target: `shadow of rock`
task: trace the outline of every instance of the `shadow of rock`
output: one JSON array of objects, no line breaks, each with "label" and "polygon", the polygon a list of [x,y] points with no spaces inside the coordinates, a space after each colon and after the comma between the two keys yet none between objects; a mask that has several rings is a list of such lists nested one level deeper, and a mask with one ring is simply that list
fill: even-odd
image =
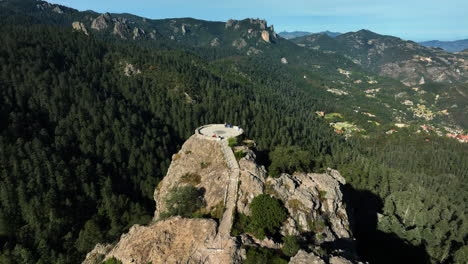
[{"label": "shadow of rock", "polygon": [[378,219],[378,213],[382,213],[383,202],[379,197],[369,191],[355,190],[350,185],[346,185],[344,189],[344,201],[347,205],[348,215],[352,215],[351,223],[353,223],[352,229],[354,236],[357,240],[357,252],[362,261],[366,261],[370,263],[386,264],[403,263],[430,263],[429,256],[423,247],[413,246],[406,241],[400,238],[396,234],[382,232],[377,229]]}]

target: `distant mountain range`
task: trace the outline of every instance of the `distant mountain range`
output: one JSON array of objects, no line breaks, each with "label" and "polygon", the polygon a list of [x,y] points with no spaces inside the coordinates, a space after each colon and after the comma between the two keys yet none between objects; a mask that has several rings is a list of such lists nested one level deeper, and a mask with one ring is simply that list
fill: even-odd
[{"label": "distant mountain range", "polygon": [[301,37],[314,34],[325,34],[331,37],[336,37],[342,34],[338,32],[324,31],[317,33],[308,32],[302,31],[296,31],[290,32],[284,31],[277,34],[286,39],[292,39],[294,38]]},{"label": "distant mountain range", "polygon": [[342,34],[337,37],[333,38],[323,34],[315,34],[292,39],[291,41],[302,47],[343,55],[369,71],[374,72],[380,75],[398,79],[408,85],[414,85],[428,81],[436,81],[455,82],[466,81],[465,58],[457,57],[453,54],[440,49],[436,49],[419,45],[412,41],[406,41],[396,37],[380,35],[367,30],[361,30],[359,31]]},{"label": "distant mountain range", "polygon": [[418,43],[420,44],[427,47],[438,47],[450,52],[459,52],[468,49],[468,39],[463,39],[465,40],[447,41],[442,41],[436,40],[420,42]]}]

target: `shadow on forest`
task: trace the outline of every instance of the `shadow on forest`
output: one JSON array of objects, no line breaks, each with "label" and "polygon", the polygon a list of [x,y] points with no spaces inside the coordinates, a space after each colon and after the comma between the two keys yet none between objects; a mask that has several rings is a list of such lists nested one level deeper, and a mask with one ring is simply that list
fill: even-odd
[{"label": "shadow on forest", "polygon": [[346,185],[344,189],[344,200],[347,206],[348,214],[354,218],[350,219],[353,224],[352,230],[354,235],[357,240],[357,252],[362,261],[366,261],[370,263],[386,264],[403,263],[430,263],[428,254],[423,247],[417,247],[410,244],[396,235],[391,233],[387,233],[377,230],[377,213],[382,211],[383,205],[383,201],[376,195],[368,191],[362,191],[353,189],[350,185]]}]

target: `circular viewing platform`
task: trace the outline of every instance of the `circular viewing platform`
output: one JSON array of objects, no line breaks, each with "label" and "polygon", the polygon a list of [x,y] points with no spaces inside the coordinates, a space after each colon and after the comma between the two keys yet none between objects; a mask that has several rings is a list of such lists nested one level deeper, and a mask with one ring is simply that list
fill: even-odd
[{"label": "circular viewing platform", "polygon": [[195,130],[195,133],[209,138],[226,139],[232,137],[236,137],[242,134],[243,134],[243,129],[237,126],[235,126],[228,124],[212,124],[208,125],[202,126]]}]

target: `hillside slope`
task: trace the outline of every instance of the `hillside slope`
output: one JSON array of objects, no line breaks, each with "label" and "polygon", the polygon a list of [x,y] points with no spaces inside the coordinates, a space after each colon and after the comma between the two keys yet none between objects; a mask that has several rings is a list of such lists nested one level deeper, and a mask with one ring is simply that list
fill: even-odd
[{"label": "hillside slope", "polygon": [[464,55],[449,53],[439,49],[425,47],[411,41],[407,41],[391,36],[383,36],[367,30],[360,30],[360,31],[343,34],[335,38],[328,38],[323,35],[315,35],[298,38],[291,40],[299,45],[310,48],[337,53],[346,56],[366,69],[380,75],[402,80],[402,82],[410,86],[424,83],[428,81],[437,82],[466,82],[468,79],[468,63]]}]

